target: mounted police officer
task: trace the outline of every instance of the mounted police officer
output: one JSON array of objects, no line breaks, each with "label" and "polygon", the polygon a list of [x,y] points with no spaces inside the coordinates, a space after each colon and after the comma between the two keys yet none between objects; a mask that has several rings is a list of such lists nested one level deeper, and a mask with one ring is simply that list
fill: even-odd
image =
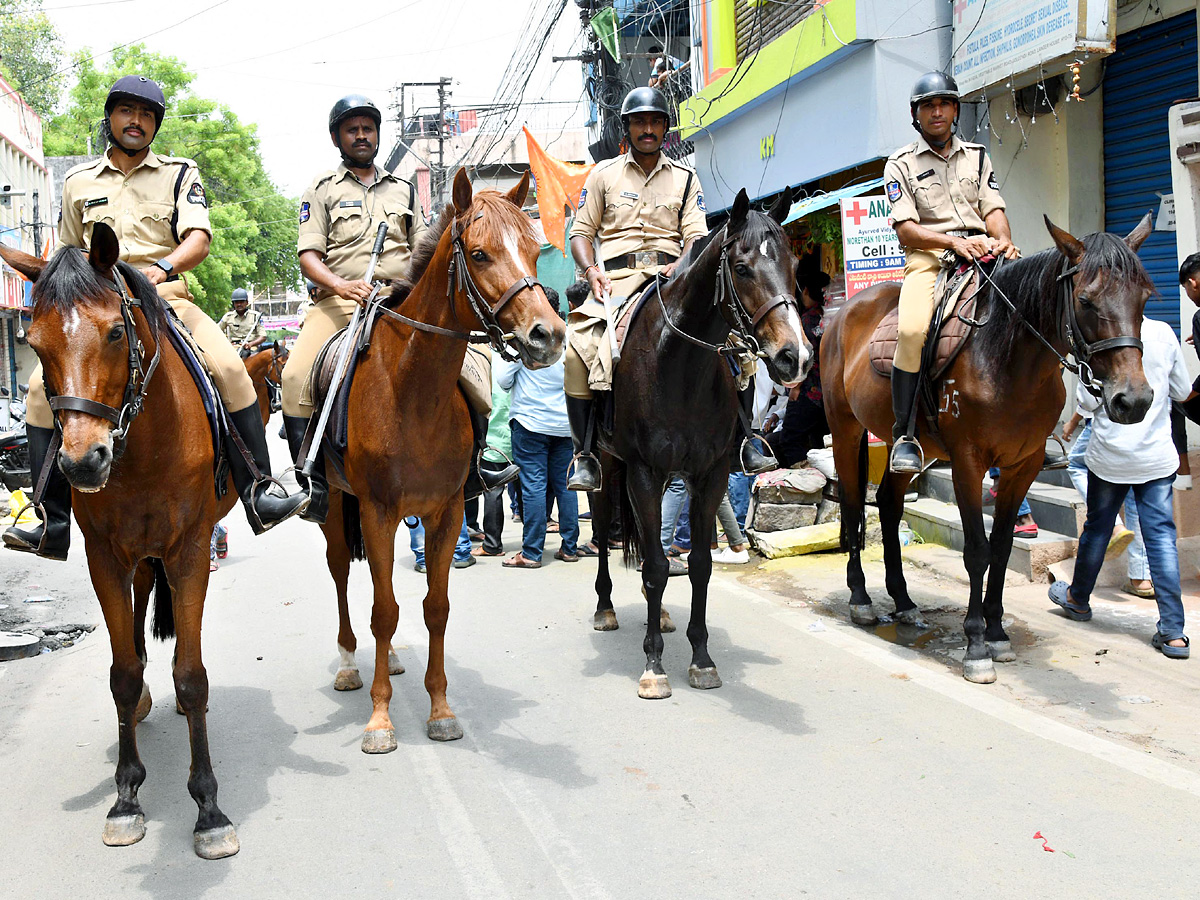
[{"label": "mounted police officer", "polygon": [[990,158],[982,145],[960,140],[955,134],[959,111],[959,92],[953,77],[934,71],[919,78],[911,90],[910,105],[913,126],[921,136],[891,156],[885,165],[884,180],[895,231],[906,252],[906,263],[899,301],[899,334],[893,362],[892,391],[895,420],[890,470],[900,473],[920,473],[924,457],[916,437],[916,403],[921,374],[921,356],[933,311],[935,285],[947,250],[956,258],[975,260],[988,256],[1016,258],[1021,254],[1012,242],[1009,224]]},{"label": "mounted police officer", "polygon": [[266,333],[262,323],[262,316],[260,311],[250,309],[248,292],[243,288],[233,290],[231,302],[232,309],[218,321],[218,325],[232,345],[238,348],[243,357],[255,352],[258,347],[266,341]]},{"label": "mounted police officer", "polygon": [[[575,470],[567,486],[575,490],[595,491],[600,488],[600,469],[592,440],[593,390],[610,390],[611,364],[602,297],[607,293],[614,298],[628,298],[655,275],[671,276],[680,257],[707,232],[702,191],[694,172],[661,152],[670,121],[666,97],[657,88],[640,87],[629,92],[622,103],[621,118],[630,149],[626,154],[597,164],[588,175],[571,235],[572,255],[591,288],[592,296],[571,313],[565,375],[568,413],[576,450]],[[774,467],[774,462],[747,444],[742,459],[747,471],[760,471]]]},{"label": "mounted police officer", "polygon": [[[191,333],[231,419],[261,473],[270,474],[270,462],[254,387],[244,365],[215,322],[194,304],[182,275],[207,258],[212,237],[205,190],[196,163],[191,159],[161,156],[149,149],[167,111],[161,87],[146,76],[126,75],[114,82],[105,104],[105,130],[110,149],[97,159],[74,167],[67,174],[63,188],[58,247],[88,248],[94,223],[103,222],[113,228],[120,241],[121,259],[140,269]],[[47,520],[34,528],[10,527],[3,535],[6,546],[56,559],[66,559],[70,537],[71,487],[56,465],[52,465],[42,501]],[[282,495],[265,480],[256,482],[242,454],[231,446],[229,456],[232,476],[256,534],[303,510],[309,500],[306,494]],[[40,364],[31,376],[27,420],[33,472],[40,471],[53,435],[54,417],[44,390]]]}]

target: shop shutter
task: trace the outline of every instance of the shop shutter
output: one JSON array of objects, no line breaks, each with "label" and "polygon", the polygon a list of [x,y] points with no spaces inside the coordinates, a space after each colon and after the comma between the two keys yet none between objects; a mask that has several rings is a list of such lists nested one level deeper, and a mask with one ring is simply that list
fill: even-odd
[{"label": "shop shutter", "polygon": [[802,20],[812,12],[814,7],[814,0],[799,0],[795,2],[781,3],[776,0],[758,0],[757,4],[746,0],[735,0],[735,12],[737,43],[737,58],[740,63]]},{"label": "shop shutter", "polygon": [[[1196,13],[1190,12],[1118,36],[1116,52],[1107,60],[1103,86],[1105,230],[1126,235],[1148,210],[1157,214],[1161,194],[1172,193],[1167,111],[1173,102],[1198,96]],[[1144,243],[1139,254],[1159,292],[1147,305],[1146,315],[1169,323],[1180,333],[1178,267],[1175,232],[1155,232]]]}]

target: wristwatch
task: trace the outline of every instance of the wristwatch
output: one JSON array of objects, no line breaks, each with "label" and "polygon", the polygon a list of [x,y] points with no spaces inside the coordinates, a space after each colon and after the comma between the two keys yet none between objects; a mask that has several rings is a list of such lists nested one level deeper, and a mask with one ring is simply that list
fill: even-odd
[{"label": "wristwatch", "polygon": [[166,258],[154,261],[153,265],[161,269],[166,275],[170,276],[173,272],[174,267]]}]

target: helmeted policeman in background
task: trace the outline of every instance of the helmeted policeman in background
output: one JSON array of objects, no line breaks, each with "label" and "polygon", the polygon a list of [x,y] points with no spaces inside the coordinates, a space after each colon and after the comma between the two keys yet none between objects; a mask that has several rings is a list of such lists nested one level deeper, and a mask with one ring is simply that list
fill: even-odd
[{"label": "helmeted policeman in background", "polygon": [[248,292],[243,288],[237,288],[232,293],[231,305],[232,309],[219,320],[218,327],[223,331],[230,343],[240,350],[242,356],[248,355],[266,341],[266,333],[262,323],[262,316],[259,311],[250,309]]},{"label": "helmeted policeman in background", "polygon": [[[694,172],[661,152],[670,121],[666,97],[656,88],[644,87],[629,91],[622,104],[621,117],[630,149],[626,154],[598,163],[587,176],[578,214],[571,230],[571,253],[592,289],[592,296],[571,313],[568,322],[568,345],[565,367],[567,408],[577,455],[569,488],[594,492],[600,488],[600,469],[593,442],[586,441],[593,412],[593,391],[610,389],[611,368],[602,297],[607,291],[613,298],[628,297],[655,275],[671,276],[678,260],[707,230],[701,187]],[[747,471],[763,471],[776,465],[748,443],[740,461]],[[598,237],[600,257],[598,261],[594,244]],[[753,388],[745,392],[752,403]]]},{"label": "helmeted policeman in background", "polygon": [[[270,462],[255,390],[243,362],[214,321],[195,304],[181,273],[192,270],[208,256],[212,235],[205,190],[196,163],[190,159],[156,155],[150,148],[166,114],[165,98],[159,85],[145,76],[125,75],[115,82],[106,98],[104,126],[110,148],[97,159],[71,168],[64,181],[57,247],[88,248],[95,223],[103,222],[113,229],[120,243],[121,259],[140,269],[191,333],[231,419],[261,473],[270,475]],[[57,466],[52,464],[43,499],[46,521],[33,528],[12,526],[3,535],[6,546],[55,559],[66,559],[70,540],[71,487]],[[256,482],[248,465],[231,440],[228,454],[232,476],[255,533],[260,533],[301,511],[308,503],[307,494],[283,495],[266,480]],[[32,472],[40,472],[53,435],[54,417],[44,390],[40,364],[31,375],[27,417]]]},{"label": "helmeted policeman in background", "polygon": [[934,71],[919,78],[911,90],[910,105],[913,126],[919,133],[918,139],[890,156],[884,170],[885,189],[890,202],[893,225],[907,256],[899,302],[899,334],[893,362],[892,391],[895,420],[890,470],[901,473],[920,473],[924,457],[916,437],[916,400],[921,374],[921,356],[933,310],[935,284],[947,250],[957,258],[975,260],[988,256],[1016,258],[1021,254],[1012,242],[1009,224],[990,159],[983,145],[961,141],[955,134],[960,105],[958,89],[953,77]]}]

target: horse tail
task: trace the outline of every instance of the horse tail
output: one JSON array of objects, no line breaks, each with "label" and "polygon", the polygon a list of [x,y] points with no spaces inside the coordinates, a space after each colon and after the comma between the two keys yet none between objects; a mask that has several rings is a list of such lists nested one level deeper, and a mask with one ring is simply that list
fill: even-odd
[{"label": "horse tail", "polygon": [[628,488],[625,467],[619,463],[614,466],[612,475],[613,481],[612,489],[616,492],[620,505],[621,535],[623,546],[623,558],[626,566],[636,568],[644,559],[643,540],[640,526]]},{"label": "horse tail", "polygon": [[168,581],[164,565],[161,559],[155,558],[149,560],[154,574],[152,634],[156,639],[165,640],[174,637],[176,633],[172,599],[172,591]]},{"label": "horse tail", "polygon": [[[868,437],[865,429],[861,435],[856,467],[856,471],[843,474],[838,480],[839,501],[841,508],[840,551],[860,550],[865,546],[866,526],[865,481],[868,469]],[[856,485],[859,492],[857,512],[854,516],[847,515],[847,480]]]},{"label": "horse tail", "polygon": [[366,560],[366,551],[361,522],[360,511],[360,504],[358,498],[352,494],[343,491],[342,496],[342,516],[343,536],[352,560]]}]

